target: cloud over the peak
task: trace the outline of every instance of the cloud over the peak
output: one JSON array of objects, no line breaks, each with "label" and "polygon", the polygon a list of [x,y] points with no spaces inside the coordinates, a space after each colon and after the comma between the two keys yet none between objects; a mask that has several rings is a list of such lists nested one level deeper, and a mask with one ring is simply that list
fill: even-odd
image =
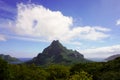
[{"label": "cloud over the peak", "polygon": [[84,53],[85,57],[90,58],[106,58],[112,55],[119,54],[120,54],[120,45],[112,45],[114,46],[109,46],[96,48],[88,49],[83,50],[80,52]]},{"label": "cloud over the peak", "polygon": [[44,8],[44,7],[40,5],[30,4],[25,5],[21,3],[21,4],[18,5],[18,13],[16,21],[15,20],[16,24],[14,26],[14,30],[18,35],[27,36],[35,37],[39,37],[43,39],[49,39],[47,40],[55,39],[59,39],[61,36],[62,38],[65,33],[66,35],[68,30],[69,32],[69,29],[72,24],[72,18],[67,16],[65,16],[59,11],[51,11],[50,9]]},{"label": "cloud over the peak", "polygon": [[68,16],[64,16],[60,11],[53,11],[44,7],[40,5],[32,4],[23,4],[21,3],[17,5],[18,9],[17,16],[16,15],[16,20],[13,22],[11,22],[11,28],[15,34],[19,35],[18,36],[35,38],[43,40],[48,40],[48,41],[56,39],[58,39],[62,41],[73,41],[77,39],[95,40],[100,40],[105,38],[109,38],[107,37],[111,36],[105,33],[111,30],[110,29],[102,27],[88,26],[83,26],[73,27],[74,24],[73,21],[72,17]]}]

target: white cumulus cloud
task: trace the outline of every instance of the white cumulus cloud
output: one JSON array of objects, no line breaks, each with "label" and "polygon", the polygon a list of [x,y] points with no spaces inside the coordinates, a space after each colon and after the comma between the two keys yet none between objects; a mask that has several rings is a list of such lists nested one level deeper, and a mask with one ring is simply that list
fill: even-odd
[{"label": "white cumulus cloud", "polygon": [[119,18],[116,22],[117,27],[119,24],[120,26],[120,20]]},{"label": "white cumulus cloud", "polygon": [[110,35],[103,33],[106,32],[110,31],[111,30],[106,28],[100,27],[93,27],[89,26],[85,26],[83,27],[79,27],[75,28],[72,30],[72,34],[70,35],[74,34],[72,35],[76,36],[76,38],[84,39],[91,40],[99,40],[109,37]]},{"label": "white cumulus cloud", "polygon": [[6,41],[6,37],[4,35],[0,34],[0,41]]},{"label": "white cumulus cloud", "polygon": [[112,55],[119,54],[120,54],[120,45],[112,45],[114,46],[109,46],[96,48],[89,49],[83,50],[80,52],[84,53],[85,57],[90,58],[106,58]]},{"label": "white cumulus cloud", "polygon": [[17,5],[18,9],[17,16],[15,21],[10,23],[11,27],[11,30],[13,30],[13,32],[19,36],[26,37],[24,38],[30,37],[35,39],[36,38],[42,40],[46,40],[50,41],[56,39],[63,41],[73,41],[77,39],[95,40],[100,40],[105,38],[109,38],[107,37],[111,36],[105,33],[111,30],[110,29],[102,27],[96,26],[98,27],[92,26],[86,26],[70,27],[74,25],[73,20],[73,18],[69,16],[65,16],[59,11],[53,11],[44,7],[40,5],[32,4],[23,4],[21,3]]}]

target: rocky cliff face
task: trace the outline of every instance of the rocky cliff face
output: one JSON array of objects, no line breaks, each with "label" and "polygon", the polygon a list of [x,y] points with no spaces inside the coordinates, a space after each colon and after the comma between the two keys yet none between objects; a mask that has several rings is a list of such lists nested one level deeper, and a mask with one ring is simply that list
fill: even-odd
[{"label": "rocky cliff face", "polygon": [[83,55],[76,51],[70,50],[63,46],[58,40],[54,40],[50,45],[51,46],[49,46],[43,50],[43,52],[38,54],[37,57],[35,57],[30,61],[26,63],[30,63],[29,64],[33,63],[37,65],[41,65],[56,64],[69,64],[81,62],[87,62],[89,61],[85,59]]}]

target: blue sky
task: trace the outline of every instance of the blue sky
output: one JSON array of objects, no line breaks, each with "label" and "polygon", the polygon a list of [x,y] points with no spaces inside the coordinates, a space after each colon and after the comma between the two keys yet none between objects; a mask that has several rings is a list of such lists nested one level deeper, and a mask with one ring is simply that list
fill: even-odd
[{"label": "blue sky", "polygon": [[3,54],[8,54],[12,56],[19,57],[33,57],[37,55],[39,53],[46,47],[54,40],[60,40],[60,42],[68,48],[70,49],[77,50],[81,53],[87,58],[105,58],[111,55],[118,54],[120,54],[120,36],[119,38],[120,32],[120,4],[119,6],[120,0],[11,0],[13,1],[7,0],[0,0],[0,53]]}]

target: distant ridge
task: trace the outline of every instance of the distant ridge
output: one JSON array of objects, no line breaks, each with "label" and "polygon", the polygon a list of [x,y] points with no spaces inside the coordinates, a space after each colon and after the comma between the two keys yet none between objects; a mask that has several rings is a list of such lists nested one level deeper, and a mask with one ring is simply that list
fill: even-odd
[{"label": "distant ridge", "polygon": [[1,58],[6,61],[10,63],[18,62],[22,62],[20,60],[14,57],[12,57],[9,55],[0,54],[0,58]]},{"label": "distant ridge", "polygon": [[120,57],[120,54],[115,54],[117,55],[113,55],[105,59],[107,61],[113,60],[119,57]]},{"label": "distant ridge", "polygon": [[43,52],[38,54],[37,57],[35,57],[31,60],[26,63],[31,64],[33,63],[37,65],[42,65],[57,64],[69,64],[78,63],[83,62],[81,63],[86,62],[91,62],[89,60],[85,59],[83,55],[75,50],[76,51],[70,50],[68,49],[61,44],[58,40],[54,40],[50,45],[51,46],[49,46],[43,50]]}]

